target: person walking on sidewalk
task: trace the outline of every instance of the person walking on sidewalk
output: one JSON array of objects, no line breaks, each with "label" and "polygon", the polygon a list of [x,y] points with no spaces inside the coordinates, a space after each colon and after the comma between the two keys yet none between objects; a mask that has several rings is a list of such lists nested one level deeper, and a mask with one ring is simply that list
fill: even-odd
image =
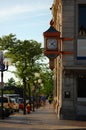
[{"label": "person walking on sidewalk", "polygon": [[44,108],[46,104],[46,97],[47,96],[43,95],[41,97],[41,104]]},{"label": "person walking on sidewalk", "polygon": [[51,108],[52,100],[53,102],[53,98],[50,94],[48,98],[49,106],[49,110]]}]

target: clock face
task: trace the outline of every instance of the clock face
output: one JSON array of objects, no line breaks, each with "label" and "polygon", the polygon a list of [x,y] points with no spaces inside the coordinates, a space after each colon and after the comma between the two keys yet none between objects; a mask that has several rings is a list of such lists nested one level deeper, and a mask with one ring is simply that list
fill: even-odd
[{"label": "clock face", "polygon": [[51,39],[47,39],[47,49],[52,50],[56,50],[57,48],[57,39],[53,39],[55,38]]}]

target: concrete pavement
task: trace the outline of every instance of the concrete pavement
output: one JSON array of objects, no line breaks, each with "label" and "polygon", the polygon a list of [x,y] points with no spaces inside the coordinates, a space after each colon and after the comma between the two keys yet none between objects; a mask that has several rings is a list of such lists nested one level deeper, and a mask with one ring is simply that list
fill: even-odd
[{"label": "concrete pavement", "polygon": [[86,129],[86,122],[84,121],[79,121],[63,120],[58,120],[55,112],[54,111],[53,107],[52,107],[49,109],[48,103],[45,108],[41,107],[40,108],[35,110],[35,112],[31,112],[30,114],[23,115],[23,113],[21,112],[15,114],[10,116],[10,117],[3,120],[0,119],[0,130],[21,130],[19,129],[24,130],[62,130],[60,129],[67,130],[72,130],[79,129],[83,130]]}]

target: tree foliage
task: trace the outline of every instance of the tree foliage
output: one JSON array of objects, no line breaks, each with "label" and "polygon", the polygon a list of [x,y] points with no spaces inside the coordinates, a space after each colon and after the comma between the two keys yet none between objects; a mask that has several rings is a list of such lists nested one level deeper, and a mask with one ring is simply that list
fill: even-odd
[{"label": "tree foliage", "polygon": [[[1,38],[0,39],[0,50],[3,50],[5,53],[5,57],[10,58],[12,65],[14,65],[16,67],[16,71],[15,72],[16,76],[22,80],[25,86],[27,84],[32,85],[32,84],[34,81],[34,73],[37,72],[41,74],[40,76],[42,77],[40,77],[42,80],[43,85],[44,83],[44,88],[40,90],[42,91],[40,92],[42,92],[48,95],[52,90],[53,88],[52,75],[54,74],[49,70],[50,69],[46,67],[46,64],[42,64],[44,63],[40,62],[39,61],[40,58],[40,61],[43,61],[44,57],[43,53],[43,49],[41,47],[41,43],[36,42],[38,41],[32,40],[20,40],[16,38],[16,35],[10,34],[6,36],[4,36]],[[9,83],[13,80],[11,78]]]},{"label": "tree foliage", "polygon": [[39,59],[42,53],[41,44],[41,43],[36,42],[38,41],[30,40],[23,40],[25,41],[17,40],[15,36],[16,35],[11,34],[7,36],[3,36],[0,40],[0,50],[5,50],[6,54],[5,52],[5,57],[9,57],[10,58],[12,63],[14,63],[15,67],[17,68],[17,72],[16,74],[21,78],[25,77],[23,76],[28,77],[28,74],[31,69],[33,65],[36,61],[37,60]]}]

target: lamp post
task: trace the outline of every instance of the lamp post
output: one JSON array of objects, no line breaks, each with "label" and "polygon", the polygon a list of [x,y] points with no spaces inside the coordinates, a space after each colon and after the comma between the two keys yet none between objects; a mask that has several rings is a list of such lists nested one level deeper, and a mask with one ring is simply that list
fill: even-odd
[{"label": "lamp post", "polygon": [[41,81],[40,77],[40,73],[36,73],[34,74],[36,79],[35,84],[38,84],[36,85],[37,87],[35,88],[38,88],[38,85]]},{"label": "lamp post", "polygon": [[0,64],[1,78],[1,110],[2,114],[1,112],[1,118],[4,119],[4,115],[3,106],[3,85],[4,87],[3,78],[3,72],[8,70],[8,62],[5,64],[3,61],[4,57],[3,59],[3,51],[1,51],[0,54]]},{"label": "lamp post", "polygon": [[40,73],[35,73],[35,77],[36,79],[35,83],[39,84],[40,86],[44,85],[42,83],[42,79],[40,77]]},{"label": "lamp post", "polygon": [[40,73],[35,73],[35,81],[34,81],[36,88],[36,92],[37,104],[37,109],[40,105],[40,93],[41,95],[40,91],[41,93],[40,89],[41,90],[43,86],[42,80],[40,76]]},{"label": "lamp post", "polygon": [[31,92],[29,83],[28,84],[29,94],[29,98],[30,108],[31,111]]},{"label": "lamp post", "polygon": [[33,106],[32,107],[32,111],[35,111],[34,106],[35,96],[34,98],[35,94],[34,96],[35,88],[35,86],[33,84],[32,89],[32,102]]},{"label": "lamp post", "polygon": [[39,95],[40,93],[40,89],[42,82],[42,80],[40,79],[38,79],[38,83],[39,85],[38,90],[39,88]]}]

